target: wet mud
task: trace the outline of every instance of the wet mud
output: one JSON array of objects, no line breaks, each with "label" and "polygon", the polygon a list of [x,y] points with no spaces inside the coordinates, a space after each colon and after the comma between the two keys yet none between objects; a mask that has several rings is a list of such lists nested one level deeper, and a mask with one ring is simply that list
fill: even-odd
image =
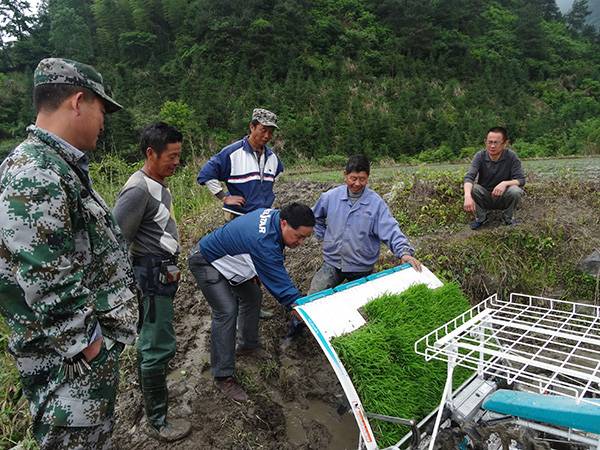
[{"label": "wet mud", "polygon": [[[288,314],[265,290],[262,305],[274,313],[274,318],[260,321],[260,334],[266,357],[259,359],[244,357],[236,361],[237,376],[249,394],[250,400],[241,405],[226,398],[214,387],[210,370],[210,310],[185,264],[185,257],[200,235],[224,223],[222,212],[216,203],[204,215],[180,223],[182,239],[182,280],[175,301],[175,326],[178,342],[177,353],[170,365],[169,384],[171,398],[169,416],[184,417],[192,423],[192,434],[179,442],[166,444],[147,437],[142,431],[143,407],[135,370],[133,349],[127,350],[124,355],[124,368],[117,408],[117,423],[114,435],[116,448],[129,449],[273,449],[285,450],[308,449],[357,449],[358,430],[351,414],[339,415],[337,411],[343,402],[343,394],[333,371],[314,339],[307,335],[302,336],[283,353],[279,346],[286,329]],[[558,203],[555,196],[533,196],[528,200],[528,207],[520,213],[523,220],[528,221],[551,214],[575,225],[583,220],[595,222],[589,215],[596,214],[564,194]],[[302,247],[286,251],[286,266],[292,278],[303,292],[307,291],[312,276],[322,263],[320,244],[311,237]],[[336,184],[296,181],[276,183],[276,208],[296,200],[312,206],[320,194]],[[416,247],[425,242],[435,245],[436,239],[448,240],[446,233],[412,239]],[[378,267],[388,267],[394,264],[390,251],[384,249]],[[466,228],[452,235],[452,239],[466,239],[472,232]],[[589,239],[598,240],[598,220]]]},{"label": "wet mud", "polygon": [[[280,341],[285,333],[289,314],[264,290],[263,306],[274,313],[274,318],[260,321],[260,332],[265,358],[240,357],[236,362],[236,375],[247,390],[250,400],[242,405],[226,398],[214,387],[210,369],[210,310],[187,267],[183,267],[181,284],[175,300],[175,326],[178,342],[176,355],[170,365],[168,380],[170,396],[170,417],[184,417],[192,423],[192,434],[179,442],[166,444],[147,437],[143,431],[143,403],[135,373],[133,351],[128,350],[117,408],[117,422],[114,437],[117,448],[128,449],[327,449],[356,449],[358,444],[358,430],[351,414],[340,415],[337,411],[342,402],[343,394],[332,369],[316,343],[309,335],[302,336],[283,353],[280,349]],[[286,251],[286,265],[290,274],[302,291],[306,292],[312,275],[321,265],[320,245],[312,237],[302,248]],[[296,200],[312,205],[321,193],[335,185],[331,183],[289,182],[278,186],[276,207]],[[206,233],[224,223],[220,209],[216,206],[207,211],[205,217],[197,218],[193,227],[180,223],[182,229],[197,228]],[[187,254],[199,236],[182,235],[183,256]]]}]

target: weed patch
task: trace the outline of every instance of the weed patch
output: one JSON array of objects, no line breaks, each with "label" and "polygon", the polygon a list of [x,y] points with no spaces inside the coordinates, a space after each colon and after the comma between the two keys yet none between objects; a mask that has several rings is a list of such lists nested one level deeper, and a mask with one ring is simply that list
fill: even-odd
[{"label": "weed patch", "polygon": [[[413,351],[415,341],[468,309],[469,303],[456,284],[448,284],[433,290],[423,285],[415,286],[398,295],[385,295],[368,303],[364,308],[368,321],[366,325],[352,333],[333,339],[332,344],[340,356],[367,411],[375,413],[410,419],[421,420],[439,404],[446,378],[446,364],[439,361],[427,362]],[[372,419],[371,424],[380,448],[394,444],[407,432],[408,428]],[[455,387],[465,381],[469,374],[468,370],[456,369],[454,377]]]},{"label": "weed patch", "polygon": [[383,194],[385,199],[396,217],[404,233],[409,236],[414,237],[442,229],[452,230],[464,224],[466,218],[463,209],[462,178],[464,173],[457,171],[434,172],[421,170],[416,173],[395,184],[388,186],[384,184],[374,185],[374,189]]},{"label": "weed patch", "polygon": [[422,260],[434,273],[448,281],[456,281],[469,296],[477,302],[495,292],[505,297],[511,292],[520,292],[574,301],[592,301],[595,289],[595,279],[577,269],[578,260],[588,253],[587,248],[590,242],[576,225],[561,224],[551,220],[515,227],[500,227],[479,233],[471,233],[460,239],[451,240],[439,238],[431,239],[424,243],[422,250]]},{"label": "weed patch", "polygon": [[28,407],[28,402],[22,394],[18,373],[14,364],[14,361],[7,350],[9,330],[3,318],[0,317],[0,365],[3,369],[0,373],[0,448],[10,448],[21,442],[25,449],[30,449],[37,448],[34,442],[29,429],[30,417]]}]

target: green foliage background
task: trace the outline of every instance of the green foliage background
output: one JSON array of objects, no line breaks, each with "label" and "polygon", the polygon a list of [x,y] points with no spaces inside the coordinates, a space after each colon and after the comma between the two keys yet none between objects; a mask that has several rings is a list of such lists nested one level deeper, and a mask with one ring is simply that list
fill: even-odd
[{"label": "green foliage background", "polygon": [[49,56],[71,57],[97,66],[126,110],[108,118],[106,135],[96,156],[110,152],[134,160],[137,129],[158,118],[177,124],[185,132],[187,157],[206,156],[245,133],[251,110],[259,105],[278,112],[282,125],[275,142],[287,163],[303,157],[318,159],[363,152],[375,159],[390,158],[401,161],[419,154],[425,162],[460,158],[481,142],[485,129],[497,124],[506,125],[525,155],[597,154],[600,105],[600,40],[596,30],[585,23],[587,2],[563,17],[553,0],[246,0],[47,0],[34,18],[26,12],[27,1],[0,0],[0,5],[11,5],[12,13],[0,7],[0,20],[4,27],[0,52],[0,157],[23,136],[25,126],[33,120],[30,97],[32,72],[39,59]]}]

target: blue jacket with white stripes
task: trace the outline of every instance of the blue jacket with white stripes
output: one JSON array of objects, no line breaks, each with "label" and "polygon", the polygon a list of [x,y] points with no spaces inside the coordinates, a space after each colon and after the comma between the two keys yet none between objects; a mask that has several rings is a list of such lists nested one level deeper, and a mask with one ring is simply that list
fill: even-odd
[{"label": "blue jacket with white stripes", "polygon": [[242,207],[228,205],[226,208],[238,213],[244,214],[259,208],[270,208],[274,202],[273,183],[275,179],[284,169],[283,165],[277,156],[269,147],[265,146],[264,155],[264,168],[261,172],[260,162],[248,141],[248,136],[227,146],[214,156],[203,166],[198,175],[197,180],[199,184],[203,185],[210,180],[217,180],[225,182],[230,195],[238,195],[244,197],[245,203]]},{"label": "blue jacket with white stripes", "polygon": [[284,266],[284,245],[280,222],[280,211],[276,209],[265,209],[261,208],[231,221],[205,236],[199,242],[199,249],[205,259],[233,284],[239,284],[257,276],[273,296],[282,304],[286,306],[290,305],[302,296],[292,281]]}]

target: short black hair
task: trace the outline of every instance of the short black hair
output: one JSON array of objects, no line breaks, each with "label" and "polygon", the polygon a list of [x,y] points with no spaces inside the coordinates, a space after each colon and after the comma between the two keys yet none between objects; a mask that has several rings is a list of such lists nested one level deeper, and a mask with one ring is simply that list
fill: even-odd
[{"label": "short black hair", "polygon": [[162,153],[170,143],[178,143],[183,141],[183,135],[174,127],[162,122],[156,122],[145,127],[140,134],[140,150],[145,158],[147,158],[146,151],[150,146],[159,158]]},{"label": "short black hair", "polygon": [[301,226],[314,227],[315,223],[315,218],[312,209],[306,205],[294,202],[281,208],[280,213],[280,219],[286,220],[286,221],[294,230]]},{"label": "short black hair", "polygon": [[84,92],[84,100],[88,101],[92,101],[97,95],[87,88],[70,84],[56,83],[48,83],[35,86],[33,90],[33,103],[36,114],[43,110],[47,112],[55,112],[66,99],[78,92]]},{"label": "short black hair", "polygon": [[490,128],[487,132],[486,134],[486,138],[490,132],[497,133],[501,133],[503,136],[503,142],[507,141],[508,139],[508,132],[506,128],[504,127],[498,126]]},{"label": "short black hair", "polygon": [[365,172],[370,175],[370,163],[367,156],[360,154],[350,156],[348,160],[346,165],[345,172],[347,174],[354,172],[358,173],[359,172]]}]

